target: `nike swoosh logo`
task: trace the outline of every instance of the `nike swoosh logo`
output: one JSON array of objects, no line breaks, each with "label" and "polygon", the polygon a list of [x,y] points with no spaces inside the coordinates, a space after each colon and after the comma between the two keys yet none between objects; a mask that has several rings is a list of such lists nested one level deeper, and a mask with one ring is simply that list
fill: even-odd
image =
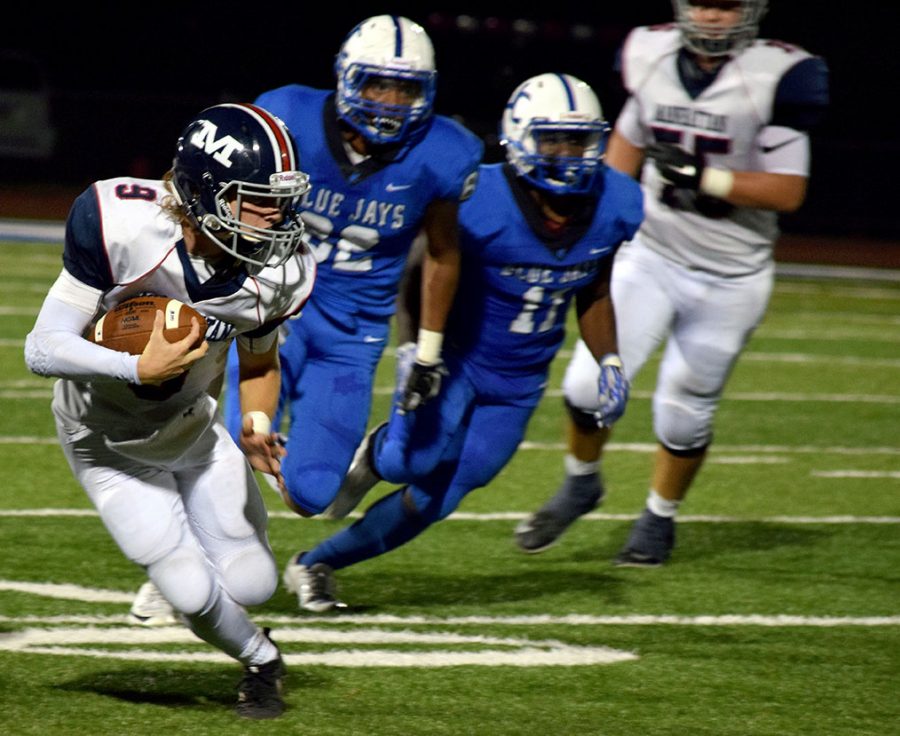
[{"label": "nike swoosh logo", "polygon": [[800,135],[770,146],[761,146],[760,149],[763,153],[769,153],[785,146],[795,141],[800,139]]},{"label": "nike swoosh logo", "polygon": [[592,248],[589,250],[589,254],[593,255],[594,254],[598,254],[605,253],[607,249],[603,248]]},{"label": "nike swoosh logo", "polygon": [[685,176],[692,177],[696,175],[696,167],[692,166],[672,166],[671,169],[674,173],[679,174]]},{"label": "nike swoosh logo", "polygon": [[396,185],[392,183],[388,183],[386,186],[386,190],[389,192],[393,192],[402,191],[410,188],[413,185]]},{"label": "nike swoosh logo", "polygon": [[367,335],[363,339],[363,343],[372,343],[383,342],[386,338]]}]

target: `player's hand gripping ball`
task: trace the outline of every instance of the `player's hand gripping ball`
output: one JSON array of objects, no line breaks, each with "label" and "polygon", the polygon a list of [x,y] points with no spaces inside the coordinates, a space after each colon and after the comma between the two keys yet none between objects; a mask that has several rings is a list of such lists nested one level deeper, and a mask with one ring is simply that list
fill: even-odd
[{"label": "player's hand gripping ball", "polygon": [[[139,355],[144,351],[153,329],[156,311],[161,310],[164,315],[164,336],[170,344],[184,339],[192,330],[192,318],[196,318],[200,327],[199,338],[190,348],[198,348],[205,338],[207,322],[203,315],[192,307],[176,299],[160,296],[148,295],[126,299],[101,317],[85,335],[88,340],[109,349]],[[179,390],[187,377],[186,372],[157,386],[131,385],[132,390],[141,398],[163,400]]]},{"label": "player's hand gripping ball", "polygon": [[144,351],[153,329],[156,311],[163,311],[165,319],[164,335],[171,344],[186,337],[190,333],[192,326],[192,317],[196,318],[200,326],[200,336],[192,348],[199,347],[204,338],[207,326],[205,318],[192,307],[177,300],[166,297],[150,295],[131,298],[123,301],[100,318],[86,336],[88,340],[110,349],[135,355],[139,355]]}]

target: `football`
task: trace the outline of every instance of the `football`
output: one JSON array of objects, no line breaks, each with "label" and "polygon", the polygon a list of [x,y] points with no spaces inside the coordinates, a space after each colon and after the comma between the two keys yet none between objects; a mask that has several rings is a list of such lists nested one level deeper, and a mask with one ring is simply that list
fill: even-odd
[{"label": "football", "polygon": [[154,295],[127,298],[102,316],[88,331],[86,338],[90,341],[116,351],[138,355],[142,353],[152,332],[156,311],[161,309],[165,318],[164,335],[169,342],[176,342],[184,338],[190,333],[192,326],[192,317],[196,317],[200,326],[200,334],[197,341],[191,348],[197,348],[203,341],[207,327],[206,319],[192,307],[175,299]]}]

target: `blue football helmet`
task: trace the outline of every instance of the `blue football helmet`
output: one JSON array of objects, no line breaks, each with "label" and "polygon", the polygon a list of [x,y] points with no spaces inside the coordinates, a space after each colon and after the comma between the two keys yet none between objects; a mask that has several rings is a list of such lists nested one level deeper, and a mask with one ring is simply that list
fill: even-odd
[{"label": "blue football helmet", "polygon": [[[734,53],[748,46],[757,36],[760,22],[767,10],[768,0],[672,0],[676,23],[681,32],[683,43],[686,48],[695,53],[706,56],[720,56]],[[741,18],[735,25],[725,28],[717,25],[703,24],[692,18],[692,6],[713,6],[741,10]]]},{"label": "blue football helmet", "polygon": [[501,143],[505,148],[507,159],[519,175],[538,188],[557,194],[583,194],[592,191],[597,174],[601,169],[610,127],[604,118],[598,98],[588,84],[568,74],[545,73],[531,78],[519,85],[509,98],[500,125]]},{"label": "blue football helmet", "polygon": [[[256,267],[278,267],[291,257],[303,243],[304,225],[295,211],[299,198],[309,190],[309,177],[299,169],[299,155],[290,133],[281,120],[258,106],[247,104],[222,104],[205,109],[187,125],[176,145],[172,183],[179,205],[192,224],[232,256]],[[242,221],[241,210],[246,198],[258,204],[278,205],[284,218],[270,228],[253,226]]]},{"label": "blue football helmet", "polygon": [[[336,104],[338,116],[373,144],[394,144],[404,141],[415,131],[422,128],[432,115],[436,86],[436,74],[432,43],[422,27],[403,16],[379,15],[362,21],[347,35],[336,58],[335,71],[337,79]],[[370,99],[372,88],[397,89],[404,100],[403,104]]]}]

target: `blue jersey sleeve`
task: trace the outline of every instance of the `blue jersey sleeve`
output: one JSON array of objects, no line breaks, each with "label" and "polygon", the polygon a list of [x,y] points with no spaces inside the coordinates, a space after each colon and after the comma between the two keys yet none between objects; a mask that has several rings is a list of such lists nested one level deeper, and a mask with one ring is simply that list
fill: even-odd
[{"label": "blue jersey sleeve", "polygon": [[435,194],[436,198],[459,202],[468,199],[474,191],[478,176],[478,167],[484,154],[484,145],[480,138],[454,120],[441,117],[436,119],[433,127],[429,164],[434,174],[434,181],[438,188]]},{"label": "blue jersey sleeve", "polygon": [[821,57],[810,57],[798,63],[786,72],[778,84],[775,97],[772,124],[793,128],[799,130],[808,130],[821,122],[829,103],[829,77],[827,65]]},{"label": "blue jersey sleeve", "polygon": [[281,101],[285,96],[284,91],[288,88],[280,88],[264,92],[257,97],[253,104],[263,108],[274,114],[279,115],[276,111],[282,107]]},{"label": "blue jersey sleeve", "polygon": [[90,187],[75,200],[67,219],[63,260],[66,271],[85,284],[105,291],[115,285],[103,239],[102,224],[99,205],[94,188]]}]

